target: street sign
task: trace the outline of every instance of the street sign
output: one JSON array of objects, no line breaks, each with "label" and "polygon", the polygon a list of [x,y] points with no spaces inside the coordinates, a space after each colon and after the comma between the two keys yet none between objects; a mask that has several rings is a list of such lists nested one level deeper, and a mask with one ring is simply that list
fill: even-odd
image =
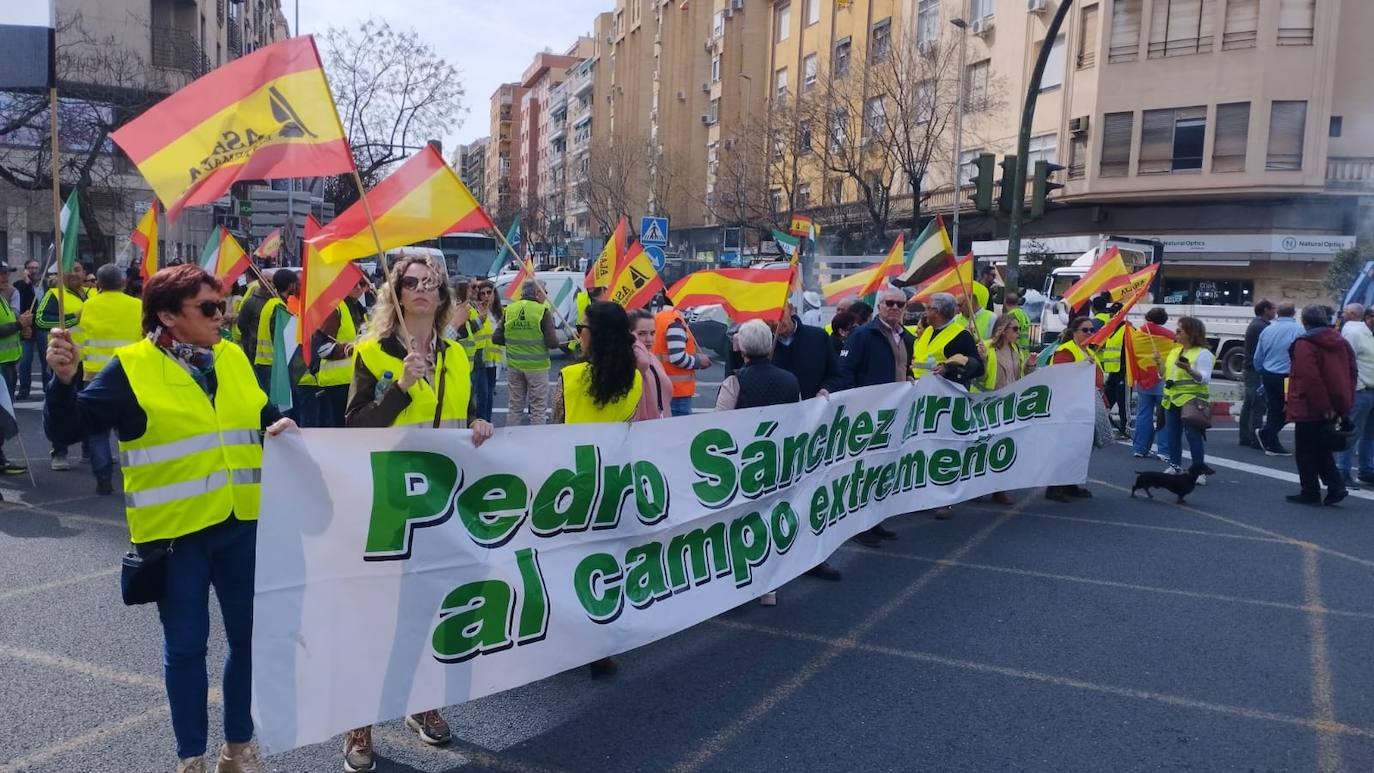
[{"label": "street sign", "polygon": [[238,213],[241,217],[250,217],[253,211],[251,200],[245,200],[247,199],[238,201],[239,206]]},{"label": "street sign", "polygon": [[662,272],[666,259],[665,253],[661,246],[655,245],[649,245],[644,247],[644,252],[650,259],[656,271]]},{"label": "street sign", "polygon": [[667,217],[646,217],[641,218],[639,241],[646,246],[653,245],[663,246],[667,244],[668,225],[669,221]]}]

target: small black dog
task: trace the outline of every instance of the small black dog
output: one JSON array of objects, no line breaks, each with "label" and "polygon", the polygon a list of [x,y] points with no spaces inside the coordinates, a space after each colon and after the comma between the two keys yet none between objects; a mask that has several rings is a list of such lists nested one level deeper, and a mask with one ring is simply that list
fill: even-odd
[{"label": "small black dog", "polygon": [[1177,503],[1184,504],[1184,497],[1189,494],[1196,488],[1197,480],[1202,473],[1201,468],[1194,468],[1180,474],[1152,471],[1137,471],[1137,476],[1129,496],[1134,497],[1137,490],[1143,489],[1149,498],[1154,498],[1150,492],[1150,488],[1162,488],[1178,496]]}]

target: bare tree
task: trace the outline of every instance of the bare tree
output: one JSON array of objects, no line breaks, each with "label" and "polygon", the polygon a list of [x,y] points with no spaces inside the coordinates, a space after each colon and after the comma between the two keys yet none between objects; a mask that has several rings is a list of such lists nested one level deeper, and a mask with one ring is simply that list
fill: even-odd
[{"label": "bare tree", "polygon": [[594,139],[588,150],[590,162],[587,173],[575,184],[574,195],[587,205],[590,218],[605,235],[611,232],[622,215],[629,215],[641,208],[647,198],[648,184],[646,169],[649,146],[646,138],[622,138],[615,139]]},{"label": "bare tree", "polygon": [[791,105],[784,105],[763,113],[744,118],[736,135],[722,140],[716,150],[714,188],[704,202],[711,217],[722,224],[748,227],[765,234],[773,228],[781,226],[792,211],[812,207],[816,202],[799,200],[799,188],[805,185],[803,174],[819,146],[819,141],[809,121],[797,121]]},{"label": "bare tree", "polygon": [[[414,29],[399,31],[380,19],[365,20],[356,31],[332,28],[322,37],[324,62],[343,126],[365,186],[374,185],[395,163],[413,154],[428,139],[442,137],[461,125],[464,90],[458,70],[435,51]],[[358,197],[351,179],[335,178],[327,188],[327,196],[340,211]]]}]

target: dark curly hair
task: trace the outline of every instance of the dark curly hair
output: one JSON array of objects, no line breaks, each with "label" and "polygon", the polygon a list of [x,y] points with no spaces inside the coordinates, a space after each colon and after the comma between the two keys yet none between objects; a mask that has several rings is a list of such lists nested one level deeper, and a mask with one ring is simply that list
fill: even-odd
[{"label": "dark curly hair", "polygon": [[590,393],[596,406],[603,407],[628,395],[632,389],[637,371],[633,337],[626,311],[618,303],[597,301],[590,304],[586,310],[585,323],[589,329],[591,341],[586,353],[590,378]]}]

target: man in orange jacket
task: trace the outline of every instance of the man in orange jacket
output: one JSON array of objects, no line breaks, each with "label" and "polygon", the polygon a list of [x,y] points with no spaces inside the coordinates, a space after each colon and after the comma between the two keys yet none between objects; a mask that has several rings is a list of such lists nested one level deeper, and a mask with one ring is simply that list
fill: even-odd
[{"label": "man in orange jacket", "polygon": [[653,353],[658,356],[671,381],[673,395],[670,405],[671,416],[692,415],[692,400],[696,390],[696,371],[709,368],[712,362],[707,355],[698,352],[697,344],[685,319],[671,306],[662,309],[654,318],[655,328]]}]

